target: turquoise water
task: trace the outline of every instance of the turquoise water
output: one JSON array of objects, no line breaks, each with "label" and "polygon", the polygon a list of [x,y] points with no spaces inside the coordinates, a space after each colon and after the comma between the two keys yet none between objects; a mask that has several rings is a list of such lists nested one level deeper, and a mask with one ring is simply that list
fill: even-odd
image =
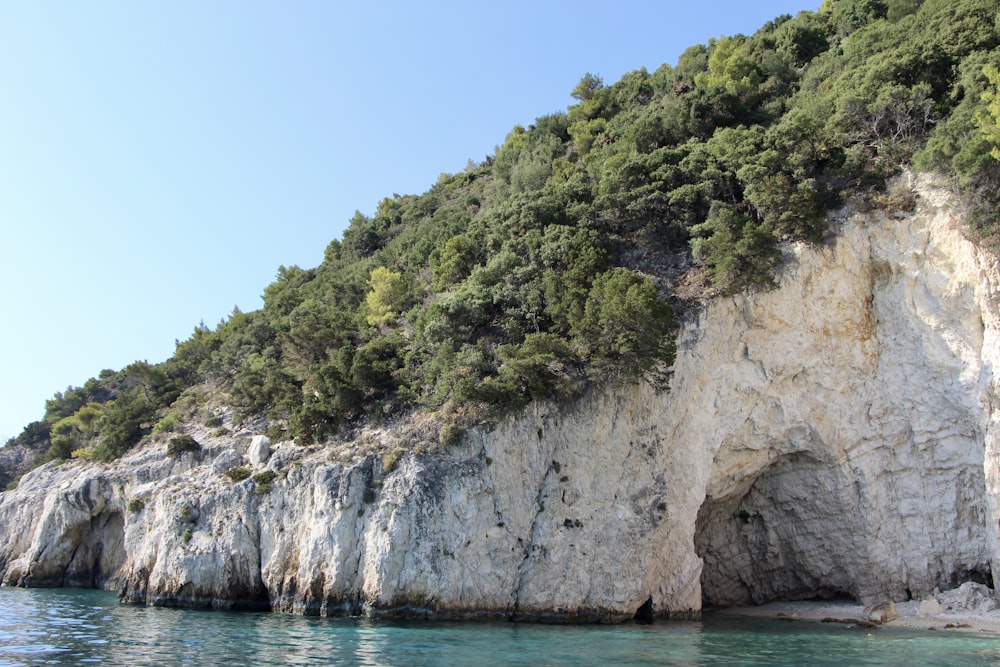
[{"label": "turquoise water", "polygon": [[325,619],[261,613],[206,612],[118,605],[113,592],[60,589],[53,590],[0,588],[0,665],[268,665],[475,666],[532,665],[685,665],[708,666],[777,665],[906,665],[1000,665],[1000,638],[939,632],[920,632],[892,629],[860,630],[830,624],[711,618],[704,621],[615,626],[558,626],[504,623],[394,623],[347,619]]}]

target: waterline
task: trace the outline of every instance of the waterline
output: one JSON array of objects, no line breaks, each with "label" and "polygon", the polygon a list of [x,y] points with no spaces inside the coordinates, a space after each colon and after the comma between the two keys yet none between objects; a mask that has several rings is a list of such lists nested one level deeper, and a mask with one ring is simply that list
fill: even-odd
[{"label": "waterline", "polygon": [[649,625],[595,626],[560,626],[506,623],[377,622],[360,619],[330,619],[252,612],[209,612],[119,605],[113,593],[89,590],[0,588],[0,666],[47,664],[52,665],[366,665],[449,666],[480,665],[700,665],[811,665],[1000,665],[1000,637],[879,628],[875,630],[816,623],[711,617],[701,622],[668,622]]}]

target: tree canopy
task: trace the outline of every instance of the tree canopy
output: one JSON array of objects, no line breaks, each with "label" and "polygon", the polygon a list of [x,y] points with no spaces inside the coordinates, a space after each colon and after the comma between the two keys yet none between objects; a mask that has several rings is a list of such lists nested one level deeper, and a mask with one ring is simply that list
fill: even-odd
[{"label": "tree canopy", "polygon": [[930,169],[953,178],[974,213],[972,221],[983,234],[993,233],[1000,179],[1000,0],[827,0],[818,11],[777,17],[753,34],[724,37],[686,50],[676,64],[630,72],[611,85],[589,72],[569,92],[575,104],[511,131],[493,155],[457,174],[445,174],[423,194],[385,197],[371,217],[356,213],[342,239],[330,242],[320,267],[281,267],[258,312],[236,312],[213,328],[199,326],[162,365],[141,362],[55,395],[42,421],[29,425],[16,441],[62,459],[75,453],[100,459],[114,458],[140,441],[195,387],[207,384],[223,392],[242,416],[265,415],[279,434],[305,442],[319,440],[345,426],[414,409],[492,417],[536,399],[560,400],[590,383],[662,378],[673,361],[674,296],[669,291],[671,272],[689,259],[702,266],[719,293],[768,288],[780,259],[781,241],[822,239],[827,212],[846,197],[870,197],[903,168]]}]

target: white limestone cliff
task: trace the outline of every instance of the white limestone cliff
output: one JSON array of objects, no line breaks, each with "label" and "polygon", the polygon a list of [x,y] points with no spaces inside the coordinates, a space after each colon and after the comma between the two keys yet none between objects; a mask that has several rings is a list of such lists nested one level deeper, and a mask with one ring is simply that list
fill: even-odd
[{"label": "white limestone cliff", "polygon": [[[127,602],[264,609],[322,614],[354,613],[613,620],[642,615],[683,616],[716,606],[844,594],[868,604],[924,598],[967,581],[991,581],[997,560],[1000,477],[997,396],[1000,273],[994,258],[964,239],[947,193],[923,181],[914,214],[839,213],[826,244],[788,246],[778,289],[710,300],[685,321],[669,393],[641,385],[595,391],[571,405],[536,404],[492,427],[473,430],[457,445],[406,454],[387,471],[378,454],[354,461],[332,456],[329,450],[240,438],[216,439],[191,427],[207,451],[170,460],[161,446],[145,448],[113,464],[51,463],[23,477],[17,489],[0,494],[0,581],[24,585],[92,585],[118,589]],[[219,473],[239,463],[279,473],[268,490],[251,479],[233,484]],[[367,436],[390,449],[400,444],[398,433],[372,432]]]}]

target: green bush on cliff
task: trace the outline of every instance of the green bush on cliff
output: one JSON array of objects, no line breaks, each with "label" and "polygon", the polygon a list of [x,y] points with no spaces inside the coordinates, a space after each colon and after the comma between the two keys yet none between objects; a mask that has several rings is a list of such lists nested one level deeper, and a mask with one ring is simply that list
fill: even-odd
[{"label": "green bush on cliff", "polygon": [[197,452],[201,451],[201,445],[191,436],[186,434],[171,438],[167,446],[167,455],[176,458],[187,452]]},{"label": "green bush on cliff", "polygon": [[264,495],[268,493],[272,490],[272,484],[280,475],[274,470],[269,469],[252,475],[251,479],[254,484],[255,493],[259,495]]},{"label": "green bush on cliff", "polygon": [[252,474],[250,469],[244,466],[238,466],[229,469],[222,473],[223,476],[233,483],[238,483],[249,478]]}]

